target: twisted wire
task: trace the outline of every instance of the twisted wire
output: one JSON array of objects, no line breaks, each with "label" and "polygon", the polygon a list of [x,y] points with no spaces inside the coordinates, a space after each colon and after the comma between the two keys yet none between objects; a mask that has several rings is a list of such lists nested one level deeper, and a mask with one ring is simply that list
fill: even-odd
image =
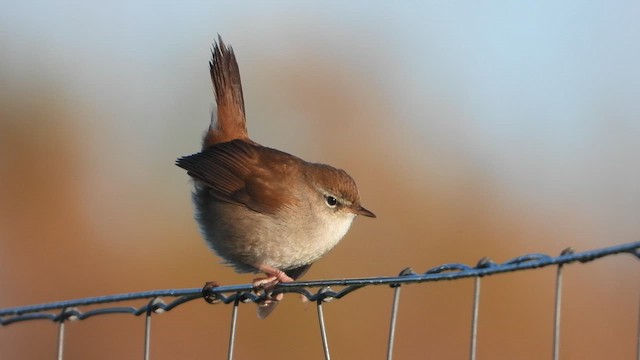
[{"label": "twisted wire", "polygon": [[[375,285],[386,285],[394,287],[407,284],[488,276],[506,272],[519,271],[555,265],[561,265],[579,262],[583,263],[611,255],[623,253],[631,254],[640,260],[640,241],[581,252],[566,249],[557,257],[541,254],[526,254],[499,264],[487,258],[481,259],[475,267],[459,263],[444,264],[429,269],[422,273],[416,273],[409,268],[404,269],[398,276],[337,279],[295,282],[278,284],[271,294],[254,291],[251,284],[220,286],[210,286],[203,288],[169,289],[111,295],[62,301],[0,309],[0,325],[7,326],[13,323],[43,319],[62,323],[68,320],[83,320],[94,316],[123,313],[132,314],[136,316],[169,311],[182,304],[203,297],[210,303],[221,303],[225,304],[243,302],[262,302],[269,296],[273,296],[279,293],[298,293],[304,296],[311,302],[321,303],[334,298],[339,299],[363,287]],[[77,307],[101,304],[109,304],[140,299],[156,299],[140,307],[128,306],[111,306],[83,311]],[[342,286],[340,290],[332,290],[331,286]],[[161,298],[174,298],[167,302]],[[313,293],[312,288],[320,288]],[[60,310],[57,314],[51,310]]]}]

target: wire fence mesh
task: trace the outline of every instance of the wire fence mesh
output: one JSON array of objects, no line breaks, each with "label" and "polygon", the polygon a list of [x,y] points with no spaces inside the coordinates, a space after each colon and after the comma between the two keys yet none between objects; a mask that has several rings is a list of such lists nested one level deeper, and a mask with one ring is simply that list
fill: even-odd
[{"label": "wire fence mesh", "polygon": [[[359,289],[370,286],[386,285],[394,289],[387,346],[387,359],[393,359],[396,327],[400,302],[401,289],[403,285],[469,278],[474,278],[473,303],[469,344],[469,359],[476,359],[481,288],[481,278],[502,273],[556,266],[553,332],[553,348],[552,359],[559,359],[563,279],[563,267],[576,262],[585,263],[613,255],[627,253],[640,260],[640,241],[576,253],[571,249],[566,249],[558,256],[539,254],[526,254],[499,264],[487,258],[483,258],[474,266],[457,263],[444,264],[430,269],[423,273],[417,273],[407,267],[396,276],[305,281],[278,284],[270,294],[257,291],[249,284],[224,286],[208,283],[202,288],[170,289],[111,295],[0,309],[0,325],[5,327],[15,323],[39,320],[50,320],[59,324],[58,335],[57,358],[64,359],[65,324],[71,321],[83,320],[99,315],[120,314],[145,315],[144,338],[144,359],[150,359],[151,327],[151,316],[169,311],[185,303],[202,298],[211,304],[232,304],[227,359],[233,359],[239,304],[249,302],[259,303],[280,293],[299,293],[308,301],[316,304],[324,358],[330,360],[329,338],[324,318],[323,304],[333,299],[340,299]],[[637,311],[636,358],[640,360],[640,308],[632,311]],[[114,306],[118,303],[141,299],[150,299],[144,306]],[[81,307],[100,305],[96,308],[82,311]],[[332,287],[341,288],[336,291]]]}]

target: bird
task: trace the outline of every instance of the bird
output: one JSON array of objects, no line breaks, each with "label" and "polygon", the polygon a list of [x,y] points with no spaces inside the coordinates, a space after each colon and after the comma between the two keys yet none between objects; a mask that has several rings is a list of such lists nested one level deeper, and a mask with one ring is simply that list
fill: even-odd
[{"label": "bird", "polygon": [[[278,283],[294,281],[305,274],[312,265],[336,245],[348,231],[355,217],[359,215],[375,218],[375,214],[362,206],[359,191],[353,178],[345,171],[325,164],[309,162],[288,153],[261,145],[250,139],[247,131],[244,101],[239,68],[233,48],[223,42],[221,35],[213,42],[209,67],[217,109],[202,139],[201,152],[177,158],[176,165],[184,169],[193,181],[192,199],[199,229],[206,242],[221,259],[240,273],[264,273],[266,277],[253,279],[253,287],[269,294]],[[258,306],[258,317],[267,318],[283,295],[270,296]]]}]

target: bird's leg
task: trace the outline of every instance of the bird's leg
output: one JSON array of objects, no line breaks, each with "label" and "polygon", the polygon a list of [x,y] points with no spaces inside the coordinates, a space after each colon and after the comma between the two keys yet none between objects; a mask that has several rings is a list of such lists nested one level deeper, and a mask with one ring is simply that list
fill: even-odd
[{"label": "bird's leg", "polygon": [[[295,281],[291,278],[282,271],[266,264],[263,264],[257,267],[260,271],[264,272],[267,277],[263,278],[257,278],[253,280],[252,284],[255,289],[260,289],[264,290],[266,294],[270,294],[273,289],[278,283],[283,282],[290,282]],[[273,300],[278,301],[282,299],[283,295],[282,292],[269,300]]]}]

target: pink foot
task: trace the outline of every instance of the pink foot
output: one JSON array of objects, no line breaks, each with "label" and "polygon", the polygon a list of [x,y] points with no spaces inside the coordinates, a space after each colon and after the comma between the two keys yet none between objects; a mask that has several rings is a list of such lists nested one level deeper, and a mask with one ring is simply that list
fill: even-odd
[{"label": "pink foot", "polygon": [[281,282],[290,282],[294,281],[291,277],[287,276],[284,272],[278,269],[272,267],[268,265],[261,265],[257,268],[268,276],[264,278],[257,278],[253,280],[253,287],[259,289],[272,289],[276,285]]},{"label": "pink foot", "polygon": [[[294,281],[293,279],[280,270],[265,264],[258,266],[259,270],[265,273],[268,276],[264,278],[257,278],[253,280],[252,284],[255,290],[264,290],[268,295],[278,283],[283,282],[290,282]],[[273,301],[278,301],[283,298],[283,294],[277,294],[277,295],[268,300],[265,301],[264,305],[266,305]]]}]

